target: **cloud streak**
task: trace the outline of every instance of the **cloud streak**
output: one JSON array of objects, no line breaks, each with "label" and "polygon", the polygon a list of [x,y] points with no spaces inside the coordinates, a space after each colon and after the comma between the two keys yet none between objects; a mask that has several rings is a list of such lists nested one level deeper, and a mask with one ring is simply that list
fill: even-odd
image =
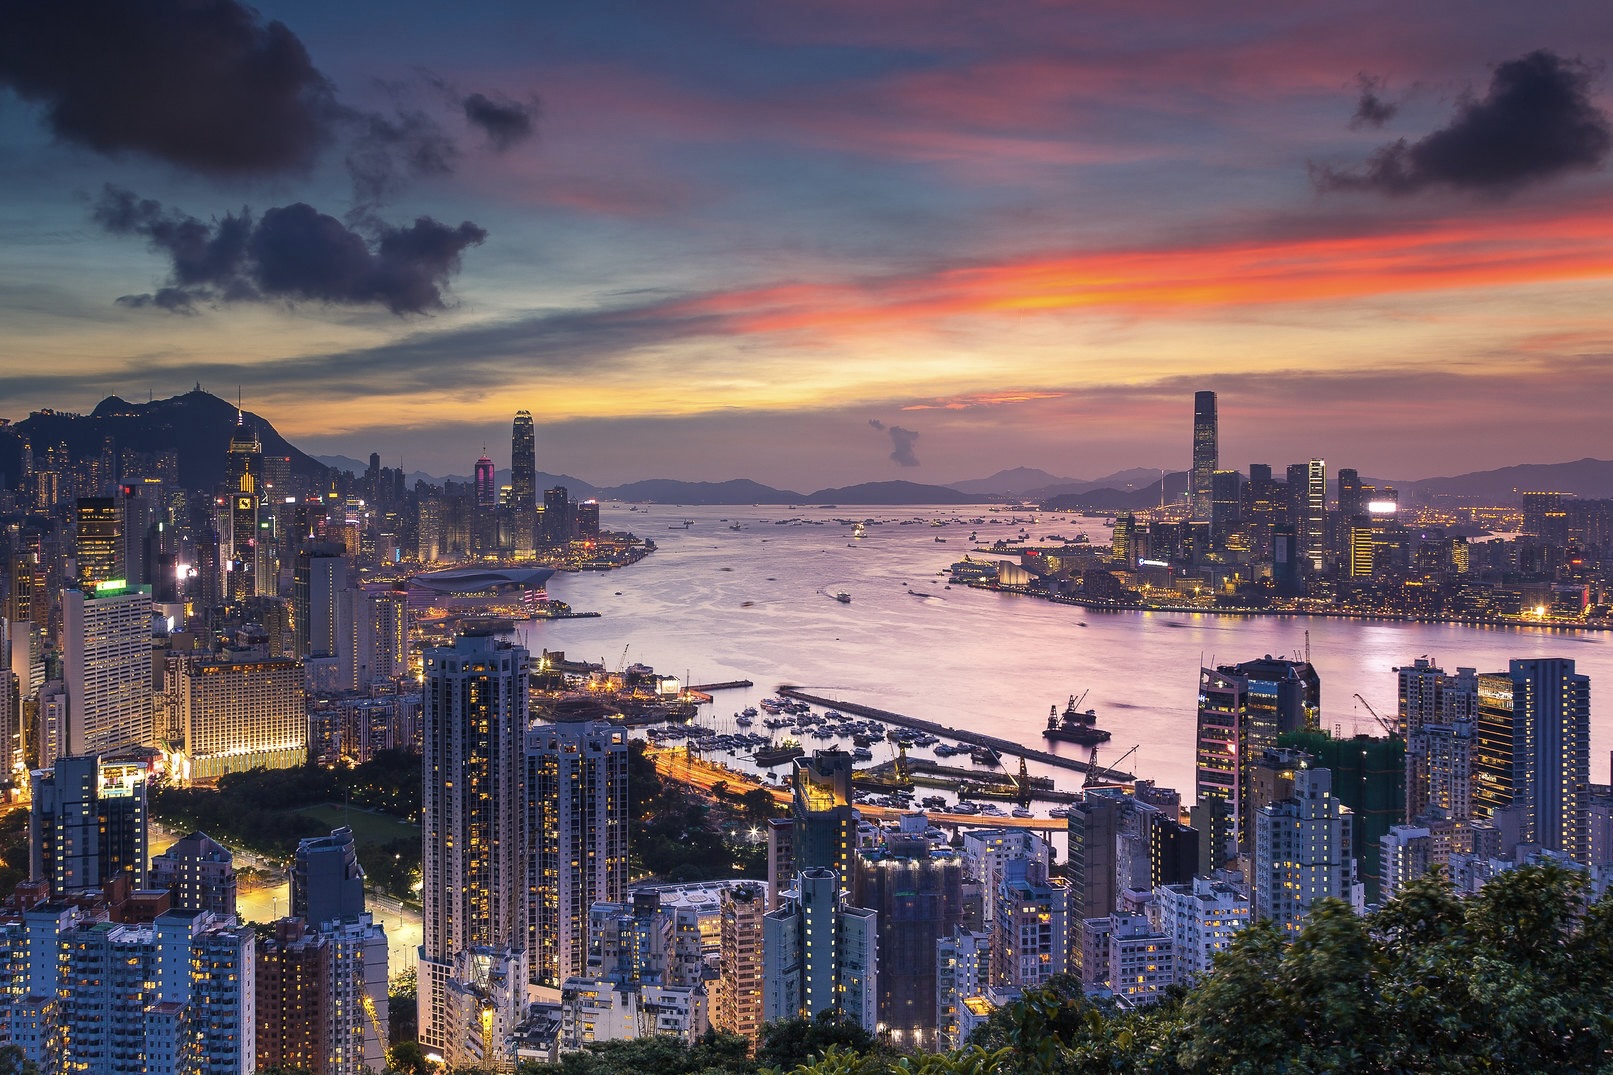
[{"label": "cloud streak", "polygon": [[[1360,167],[1349,172],[1320,167],[1313,172],[1319,188],[1334,191],[1360,190],[1406,196],[1437,187],[1505,195],[1537,183],[1600,167],[1613,147],[1613,133],[1607,116],[1591,98],[1592,71],[1585,64],[1542,50],[1498,65],[1484,98],[1465,100],[1449,124],[1417,141],[1398,140],[1381,147]],[[1365,89],[1361,105],[1382,115],[1381,103]]]}]

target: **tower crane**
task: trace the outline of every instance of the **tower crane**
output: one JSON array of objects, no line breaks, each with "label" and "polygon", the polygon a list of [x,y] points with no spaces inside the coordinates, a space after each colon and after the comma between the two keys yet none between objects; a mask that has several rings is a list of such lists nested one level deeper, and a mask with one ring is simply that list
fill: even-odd
[{"label": "tower crane", "polygon": [[[1082,785],[1083,789],[1091,786],[1098,782],[1100,769],[1097,760],[1099,747],[1094,745],[1093,751],[1088,763],[1089,767]],[[1117,767],[1136,752],[1140,747],[1140,743],[1130,748],[1117,759],[1110,768]]]},{"label": "tower crane", "polygon": [[1379,715],[1366,699],[1356,692],[1353,697],[1360,703],[1391,738],[1400,737],[1400,731]]}]

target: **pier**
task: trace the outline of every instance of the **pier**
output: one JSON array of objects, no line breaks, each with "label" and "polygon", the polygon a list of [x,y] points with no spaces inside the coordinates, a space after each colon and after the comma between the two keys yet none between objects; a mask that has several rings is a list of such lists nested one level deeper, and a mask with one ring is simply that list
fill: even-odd
[{"label": "pier", "polygon": [[888,724],[926,732],[962,743],[990,748],[1003,755],[1010,755],[1081,773],[1099,781],[1130,783],[1135,781],[1134,774],[1091,764],[1084,761],[1025,746],[1002,738],[973,731],[950,728],[935,722],[829,697],[810,693],[794,685],[780,685],[775,693],[804,702],[878,720]]},{"label": "pier", "polygon": [[704,684],[690,685],[689,690],[708,694],[715,691],[734,689],[749,688],[754,686],[753,682],[747,679]]}]

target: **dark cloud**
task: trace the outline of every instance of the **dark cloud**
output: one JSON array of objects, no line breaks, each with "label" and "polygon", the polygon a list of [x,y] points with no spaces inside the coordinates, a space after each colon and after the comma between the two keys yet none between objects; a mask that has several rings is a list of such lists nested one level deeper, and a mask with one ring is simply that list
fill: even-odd
[{"label": "dark cloud", "polygon": [[495,149],[504,152],[533,134],[535,104],[525,104],[504,99],[494,100],[481,93],[472,93],[461,102],[466,119],[484,132]]},{"label": "dark cloud", "polygon": [[1353,130],[1364,127],[1380,128],[1398,113],[1400,106],[1384,97],[1385,79],[1363,74],[1358,77],[1360,92],[1356,109],[1349,125]]},{"label": "dark cloud", "polygon": [[886,426],[881,420],[876,418],[872,419],[869,419],[868,423],[871,428],[882,431],[885,430]]},{"label": "dark cloud", "polygon": [[1592,69],[1544,50],[1498,65],[1484,98],[1464,101],[1450,124],[1412,144],[1402,140],[1383,146],[1360,168],[1346,173],[1327,168],[1314,169],[1315,180],[1323,190],[1370,190],[1395,195],[1415,193],[1434,186],[1503,193],[1568,173],[1599,167],[1613,146],[1613,133],[1608,118],[1591,100]]},{"label": "dark cloud", "polygon": [[330,84],[312,63],[300,40],[280,21],[261,22],[256,12],[230,0],[0,0],[0,82],[43,107],[47,122],[57,137],[104,153],[141,152],[199,172],[216,175],[267,174],[304,170],[332,138],[339,113]]},{"label": "dark cloud", "polygon": [[170,284],[152,295],[124,296],[122,303],[188,313],[195,303],[279,300],[320,302],[336,305],[382,305],[395,314],[418,313],[444,307],[443,290],[459,268],[462,251],[485,240],[486,232],[468,221],[455,228],[422,216],[407,228],[376,224],[360,232],[302,202],[267,210],[256,220],[248,208],[208,223],[109,186],[94,210],[94,219],[114,234],[139,235],[170,258]]},{"label": "dark cloud", "polygon": [[362,207],[378,206],[396,194],[409,179],[425,176],[452,174],[457,163],[460,149],[429,114],[401,106],[392,116],[376,113],[352,113],[349,118],[355,132],[346,157],[346,163],[352,180],[355,200]]},{"label": "dark cloud", "polygon": [[914,450],[914,446],[920,435],[919,433],[899,426],[889,426],[886,430],[891,437],[892,449],[889,458],[898,465],[905,467],[915,467],[921,465]]}]

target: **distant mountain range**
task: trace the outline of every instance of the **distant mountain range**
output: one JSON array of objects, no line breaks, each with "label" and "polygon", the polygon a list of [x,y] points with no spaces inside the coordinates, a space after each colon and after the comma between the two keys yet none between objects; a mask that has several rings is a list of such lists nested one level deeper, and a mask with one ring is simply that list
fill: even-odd
[{"label": "distant mountain range", "polygon": [[[877,481],[805,492],[776,488],[743,478],[720,482],[690,482],[661,478],[603,488],[571,475],[537,474],[540,489],[565,486],[573,497],[683,504],[973,504],[1005,499],[1032,500],[1051,510],[1136,511],[1184,496],[1188,484],[1185,470],[1163,475],[1155,468],[1132,468],[1094,479],[1065,478],[1033,467],[1013,467],[985,477],[941,485],[899,481]],[[25,438],[38,458],[50,447],[64,444],[73,459],[97,456],[108,441],[118,450],[177,453],[180,483],[190,489],[211,490],[225,479],[228,446],[238,424],[235,404],[199,389],[143,404],[108,396],[88,415],[42,410],[0,429],[0,479],[10,484],[22,472],[20,451]],[[1373,484],[1394,486],[1407,500],[1452,497],[1493,504],[1519,504],[1521,491],[1552,490],[1587,498],[1613,498],[1613,461],[1586,458],[1570,462],[1516,465],[1492,470],[1413,480],[1363,479]],[[344,455],[308,456],[289,442],[263,417],[247,411],[240,417],[256,431],[266,453],[289,457],[293,474],[315,487],[328,480],[330,468],[362,475],[368,463]],[[472,482],[470,475],[434,476],[417,471],[406,475],[406,483]],[[507,468],[496,474],[501,484],[509,481]]]},{"label": "distant mountain range", "polygon": [[[559,475],[537,472],[535,478],[539,490],[562,486],[566,488],[572,499],[594,497],[599,489],[592,484],[570,475]],[[468,485],[473,484],[474,475],[432,475],[422,471],[414,471],[405,474],[405,487],[412,489],[417,481],[423,481],[428,484],[441,485],[450,482]],[[369,463],[343,455],[321,455],[313,457],[321,463],[334,469],[361,476],[367,471]],[[495,470],[495,484],[506,485],[510,483],[510,473],[507,467]]]}]

